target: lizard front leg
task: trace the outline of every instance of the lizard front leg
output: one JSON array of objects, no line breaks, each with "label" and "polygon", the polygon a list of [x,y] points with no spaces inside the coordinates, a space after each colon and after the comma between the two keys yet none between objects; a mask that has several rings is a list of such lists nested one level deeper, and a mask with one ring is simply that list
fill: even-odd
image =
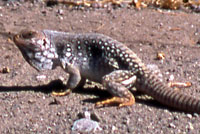
[{"label": "lizard front leg", "polygon": [[130,71],[122,70],[118,70],[104,76],[102,80],[102,83],[106,88],[113,96],[112,98],[98,102],[97,101],[96,106],[99,106],[109,104],[118,103],[119,105],[119,107],[124,106],[129,106],[134,104],[135,103],[135,99],[133,95],[129,90],[127,87],[132,87],[134,84],[136,80],[136,76]]},{"label": "lizard front leg", "polygon": [[83,86],[83,85],[85,82],[85,78],[81,79],[80,71],[79,71],[78,67],[77,67],[72,64],[68,64],[64,69],[69,75],[68,81],[66,85],[66,89],[64,91],[60,92],[52,92],[52,95],[57,96],[63,96],[69,94],[71,91],[72,90],[77,87]]}]

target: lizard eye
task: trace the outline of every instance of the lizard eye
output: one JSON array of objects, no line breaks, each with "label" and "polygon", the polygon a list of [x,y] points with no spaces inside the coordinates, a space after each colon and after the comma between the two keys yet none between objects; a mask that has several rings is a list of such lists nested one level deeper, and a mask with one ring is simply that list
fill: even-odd
[{"label": "lizard eye", "polygon": [[29,37],[33,36],[32,35],[32,32],[30,32],[26,35]]},{"label": "lizard eye", "polygon": [[30,31],[24,31],[26,32],[22,32],[21,36],[25,39],[29,39],[33,37],[34,36],[34,32]]}]

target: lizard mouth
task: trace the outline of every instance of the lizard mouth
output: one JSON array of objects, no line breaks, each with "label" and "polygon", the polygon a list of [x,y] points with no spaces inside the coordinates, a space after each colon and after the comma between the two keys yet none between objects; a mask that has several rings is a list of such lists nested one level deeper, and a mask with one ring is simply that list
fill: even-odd
[{"label": "lizard mouth", "polygon": [[14,35],[13,40],[15,44],[19,47],[29,47],[29,44],[32,42],[30,40],[35,37],[36,33],[37,32],[31,31],[23,31],[18,34]]},{"label": "lizard mouth", "polygon": [[24,39],[21,34],[16,34],[15,36],[14,34],[13,41],[16,45],[23,53],[24,54],[28,52],[34,51],[33,50],[33,45],[30,44],[32,44],[31,41],[27,40],[29,39]]}]

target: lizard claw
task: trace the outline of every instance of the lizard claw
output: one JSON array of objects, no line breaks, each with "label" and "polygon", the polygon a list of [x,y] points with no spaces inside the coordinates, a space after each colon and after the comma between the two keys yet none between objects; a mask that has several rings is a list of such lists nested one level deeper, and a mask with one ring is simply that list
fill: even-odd
[{"label": "lizard claw", "polygon": [[126,98],[116,97],[112,97],[112,98],[97,102],[95,105],[95,106],[99,107],[103,105],[110,105],[118,103],[119,105],[119,107],[128,106],[133,105],[135,103],[135,99],[134,96],[132,96],[128,99]]},{"label": "lizard claw", "polygon": [[54,91],[50,94],[53,96],[65,96],[71,93],[71,90],[70,89],[66,91],[59,91],[61,92]]}]

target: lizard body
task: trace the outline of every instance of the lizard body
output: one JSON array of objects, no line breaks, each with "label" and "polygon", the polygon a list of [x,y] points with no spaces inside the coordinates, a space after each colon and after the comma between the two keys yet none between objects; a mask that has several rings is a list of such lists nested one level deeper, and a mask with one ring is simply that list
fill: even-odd
[{"label": "lizard body", "polygon": [[38,70],[53,69],[58,66],[61,66],[69,75],[69,79],[66,85],[67,89],[73,89],[77,87],[81,80],[88,79],[102,84],[113,96],[113,98],[98,102],[97,105],[103,105],[113,103],[119,103],[119,106],[127,106],[135,104],[135,99],[133,95],[129,90],[133,85],[138,90],[151,96],[161,103],[180,110],[200,113],[200,100],[171,89],[158,79],[156,75],[151,72],[143,63],[133,51],[120,42],[102,34],[90,33],[77,34],[46,30],[42,31],[24,31],[14,36],[14,41],[15,43],[21,51],[24,57],[29,63],[31,65]]}]

